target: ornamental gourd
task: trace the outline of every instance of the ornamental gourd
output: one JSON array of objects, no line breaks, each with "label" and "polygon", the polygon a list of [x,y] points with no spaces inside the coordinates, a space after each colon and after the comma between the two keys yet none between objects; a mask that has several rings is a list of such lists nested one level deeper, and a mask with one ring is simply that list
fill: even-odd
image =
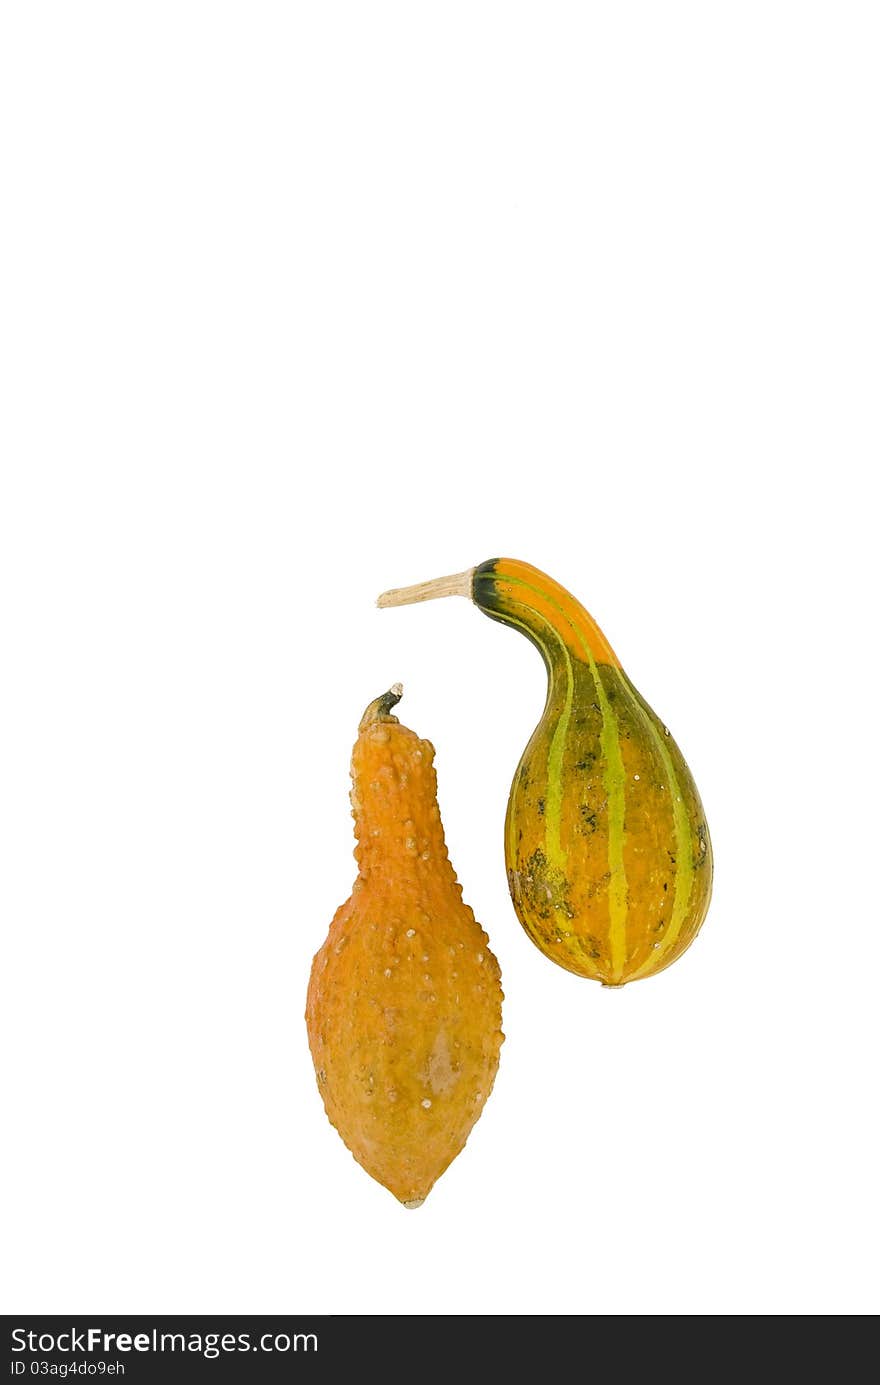
[{"label": "ornamental gourd", "polygon": [[543,714],[521,758],[510,789],[505,826],[505,856],[511,900],[523,928],[542,953],[569,971],[613,987],[656,974],[679,958],[696,936],[709,910],[714,860],[705,815],[694,778],[667,727],[632,684],[595,620],[565,588],[537,568],[516,559],[498,558],[462,573],[382,594],[379,606],[394,606],[455,594],[468,596],[488,616],[520,631],[540,649],[548,673],[548,690]]},{"label": "ornamental gourd", "polygon": [[351,801],[357,841],[358,874],[349,899],[337,910],[325,942],[314,957],[308,986],[306,1020],[310,1049],[327,1116],[358,1163],[407,1207],[419,1206],[441,1174],[460,1153],[491,1092],[499,1063],[502,994],[499,967],[485,933],[466,904],[448,856],[438,804],[433,745],[399,722],[392,712],[403,690],[397,685],[371,703],[362,717],[351,760]]}]

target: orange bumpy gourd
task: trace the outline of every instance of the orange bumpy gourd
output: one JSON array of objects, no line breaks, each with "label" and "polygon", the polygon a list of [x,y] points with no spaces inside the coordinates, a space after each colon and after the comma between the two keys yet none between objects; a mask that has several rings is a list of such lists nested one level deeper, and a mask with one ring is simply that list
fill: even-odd
[{"label": "orange bumpy gourd", "polygon": [[350,898],[339,908],[312,965],[305,1011],[309,1043],[326,1114],[361,1167],[407,1206],[418,1206],[462,1149],[493,1088],[502,1040],[500,970],[484,932],[465,903],[448,855],[438,806],[433,746],[400,723],[391,712],[403,690],[397,685],[366,708],[352,756],[351,769],[358,874]]}]

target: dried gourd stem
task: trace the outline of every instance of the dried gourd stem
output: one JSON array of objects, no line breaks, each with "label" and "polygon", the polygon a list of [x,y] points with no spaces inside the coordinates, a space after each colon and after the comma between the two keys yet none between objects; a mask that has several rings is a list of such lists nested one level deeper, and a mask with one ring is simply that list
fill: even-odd
[{"label": "dried gourd stem", "polygon": [[386,591],[377,598],[377,607],[390,607],[416,603],[446,596],[461,595],[473,600],[473,581],[475,569],[471,568],[463,572],[440,577],[410,586]]},{"label": "dried gourd stem", "polygon": [[373,723],[385,722],[398,723],[398,718],[392,714],[391,710],[401,699],[403,692],[402,683],[396,682],[389,690],[372,701],[365,710],[359,725],[359,730],[363,731],[367,726]]}]

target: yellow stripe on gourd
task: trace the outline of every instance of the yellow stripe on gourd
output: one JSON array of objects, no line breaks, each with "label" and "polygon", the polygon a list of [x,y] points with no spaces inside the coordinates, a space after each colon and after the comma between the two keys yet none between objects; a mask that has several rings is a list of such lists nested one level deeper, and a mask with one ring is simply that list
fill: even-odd
[{"label": "yellow stripe on gourd", "polygon": [[548,756],[548,770],[547,793],[545,805],[546,841],[548,859],[558,868],[563,869],[566,861],[566,854],[561,841],[561,828],[563,793],[563,774],[564,752],[571,716],[573,701],[574,679],[570,656],[566,648],[567,682],[563,708],[551,739]]},{"label": "yellow stripe on gourd", "polygon": [[610,875],[608,891],[609,919],[609,947],[611,968],[616,980],[621,978],[626,962],[626,927],[628,911],[628,892],[623,854],[625,830],[626,782],[617,718],[610,704],[591,651],[585,643],[589,664],[596,688],[602,717],[602,728],[600,742],[605,762],[603,781],[608,799],[608,860]]}]

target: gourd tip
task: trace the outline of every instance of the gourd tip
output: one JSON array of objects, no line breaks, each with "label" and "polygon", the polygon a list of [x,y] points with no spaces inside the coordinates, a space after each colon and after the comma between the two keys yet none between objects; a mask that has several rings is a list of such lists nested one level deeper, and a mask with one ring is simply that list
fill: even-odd
[{"label": "gourd tip", "polygon": [[404,1200],[402,1205],[407,1209],[415,1209],[420,1207],[424,1204],[425,1198],[420,1199]]}]

